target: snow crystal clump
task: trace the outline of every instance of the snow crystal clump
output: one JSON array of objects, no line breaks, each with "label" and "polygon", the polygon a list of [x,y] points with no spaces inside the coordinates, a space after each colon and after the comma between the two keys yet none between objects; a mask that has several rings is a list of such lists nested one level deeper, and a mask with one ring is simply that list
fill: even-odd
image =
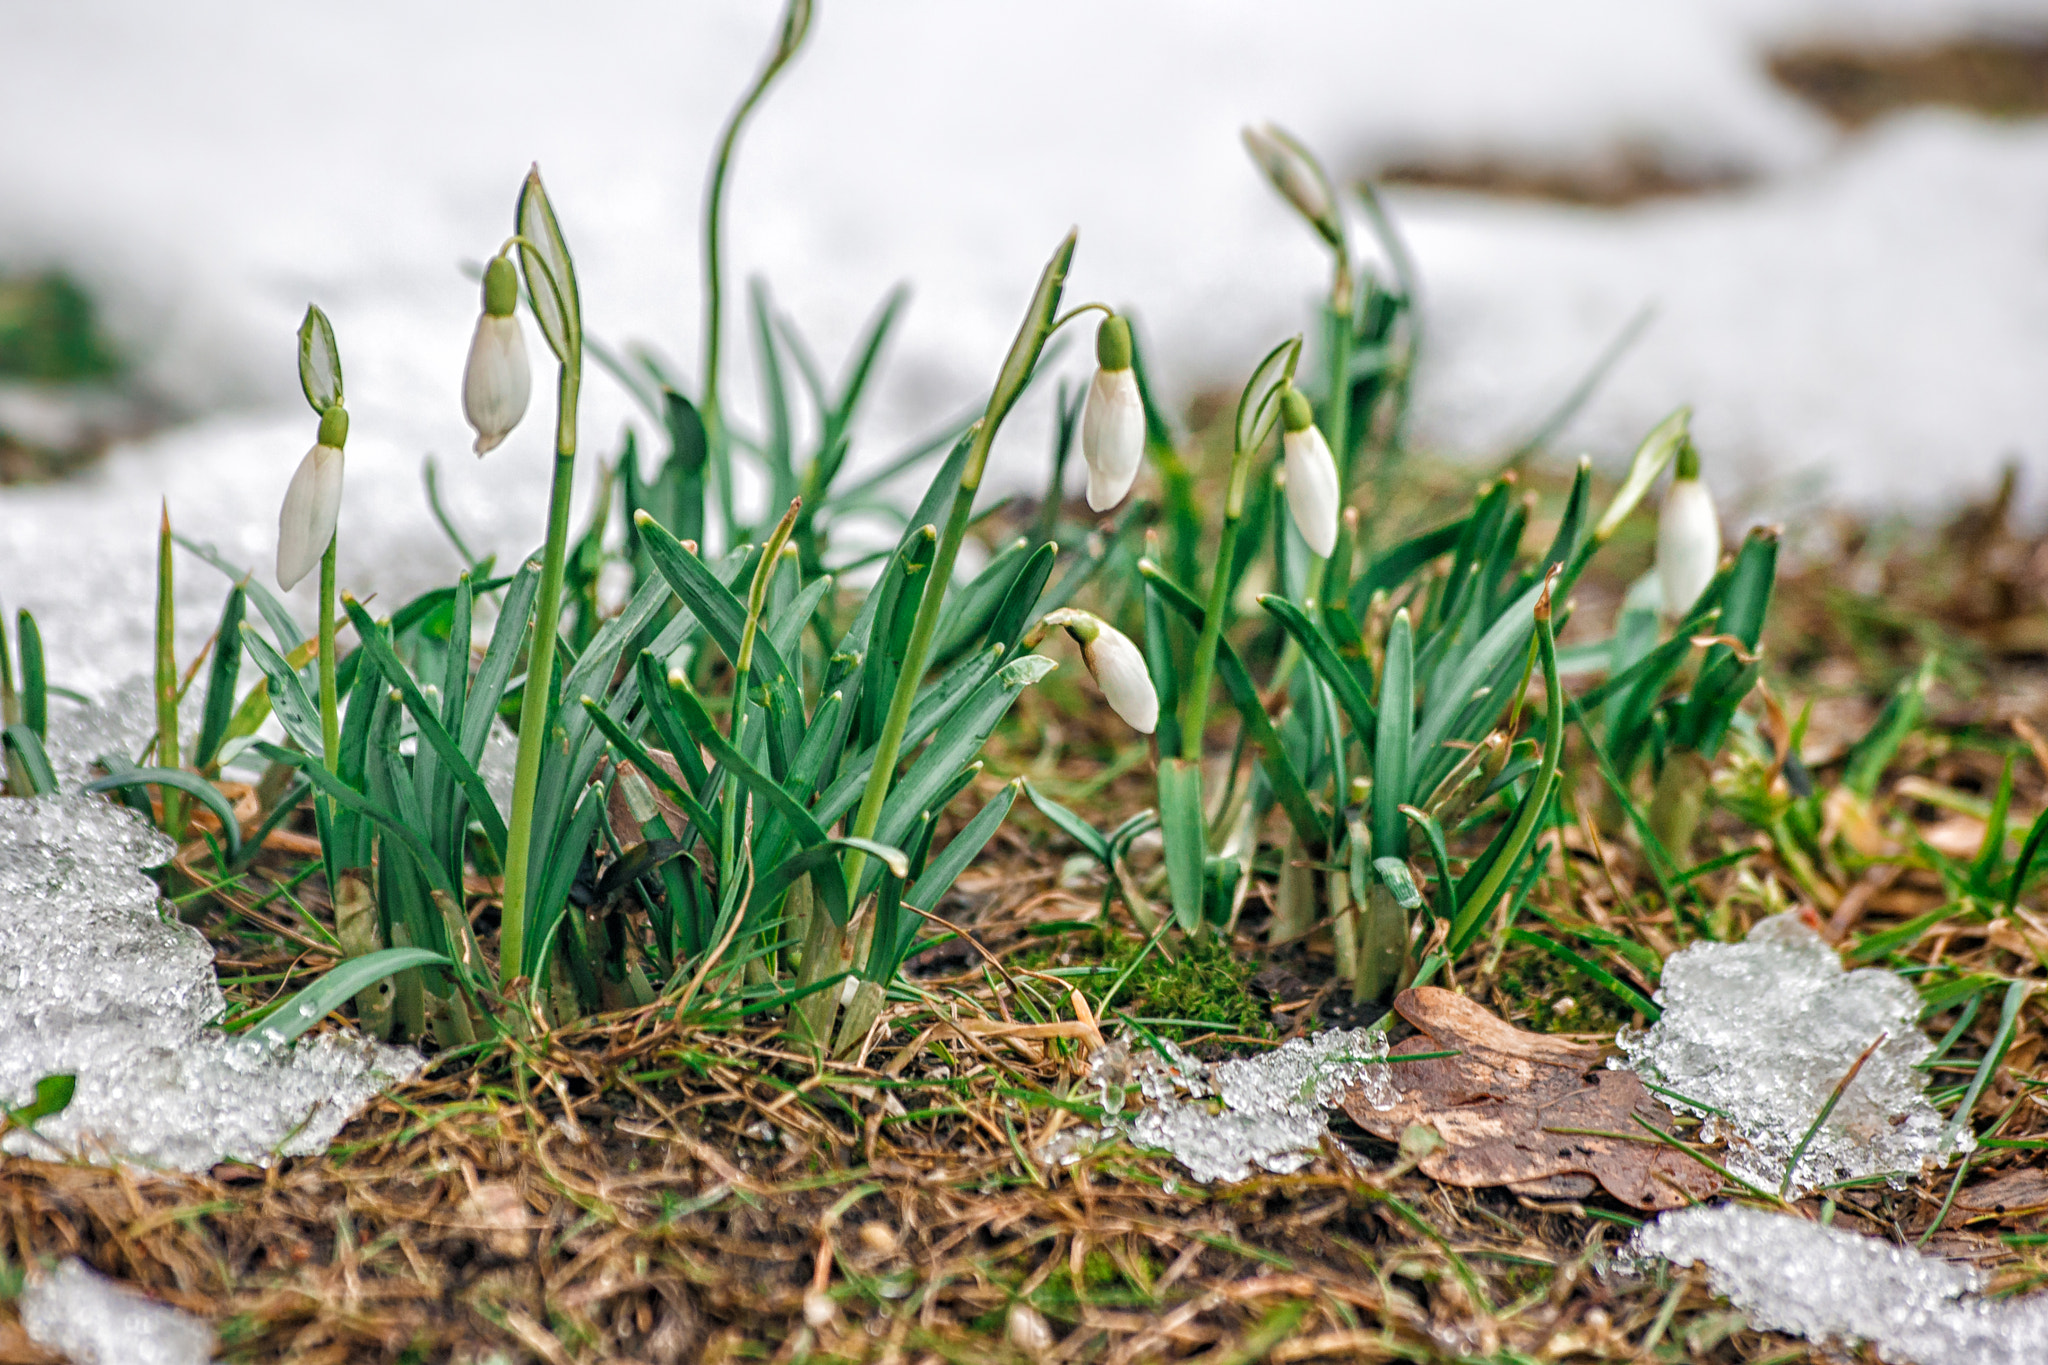
[{"label": "snow crystal clump", "polygon": [[74,1258],[64,1260],[52,1272],[32,1278],[17,1300],[23,1328],[33,1341],[68,1358],[75,1365],[202,1365],[214,1356],[214,1332],[207,1323],[181,1310],[152,1301],[138,1291],[105,1278]]},{"label": "snow crystal clump", "polygon": [[[1255,1166],[1280,1175],[1302,1169],[1314,1158],[1327,1127],[1325,1111],[1354,1085],[1392,1094],[1384,1066],[1385,1036],[1369,1029],[1327,1031],[1307,1040],[1292,1040],[1270,1053],[1207,1065],[1166,1043],[1163,1058],[1146,1049],[1135,1054],[1121,1041],[1099,1052],[1090,1071],[1103,1092],[1106,1112],[1120,1109],[1122,1087],[1135,1083],[1150,1103],[1133,1120],[1110,1125],[1137,1145],[1167,1150],[1201,1183],[1247,1179]],[[1221,1109],[1199,1102],[1212,1095],[1220,1101]]]},{"label": "snow crystal clump", "polygon": [[1729,1169],[1756,1183],[1776,1190],[1796,1149],[1835,1088],[1867,1047],[1884,1036],[1800,1160],[1793,1188],[1802,1189],[1879,1174],[1908,1178],[1927,1162],[1970,1148],[1968,1133],[1946,1134],[1943,1119],[1924,1095],[1925,1076],[1914,1068],[1933,1052],[1917,1024],[1920,1002],[1910,983],[1884,968],[1845,971],[1835,951],[1793,914],[1760,921],[1742,943],[1696,943],[1667,960],[1657,998],[1664,1015],[1648,1030],[1618,1038],[1634,1070],[1677,1094],[1664,1097],[1707,1118],[1706,1137],[1727,1139]]},{"label": "snow crystal clump", "polygon": [[347,1034],[324,1035],[290,1047],[211,1028],[226,1006],[212,969],[213,950],[197,931],[159,913],[157,886],[137,869],[167,861],[172,843],[128,811],[101,798],[76,796],[0,800],[0,1104],[25,1104],[45,1075],[74,1074],[77,1090],[65,1111],[0,1138],[0,1148],[22,1155],[116,1157],[158,1167],[200,1171],[228,1158],[266,1164],[274,1154],[303,1155],[323,1150],[347,1119],[383,1087],[417,1072],[419,1056]]},{"label": "snow crystal clump", "polygon": [[1731,1204],[1671,1211],[1640,1231],[1632,1244],[1635,1251],[1707,1267],[1713,1288],[1747,1313],[1754,1327],[1800,1336],[1815,1343],[1869,1343],[1881,1359],[1906,1365],[2026,1365],[2048,1359],[2048,1295],[2003,1302],[1976,1297],[1984,1285],[1978,1273],[1874,1238],[1788,1216]]}]

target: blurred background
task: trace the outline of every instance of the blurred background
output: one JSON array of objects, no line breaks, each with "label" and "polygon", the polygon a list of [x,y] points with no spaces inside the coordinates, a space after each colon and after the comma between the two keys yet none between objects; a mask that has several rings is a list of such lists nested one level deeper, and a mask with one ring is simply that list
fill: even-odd
[{"label": "blurred background", "polygon": [[[1600,384],[1549,444],[1548,458],[1619,462],[1657,418],[1684,402],[1729,518],[1801,519],[1820,506],[1931,516],[1987,494],[2015,461],[2023,510],[2048,497],[2048,0],[1496,0],[1111,3],[822,2],[809,44],[749,127],[730,192],[729,406],[743,425],[755,410],[742,286],[756,276],[832,371],[893,285],[914,291],[852,459],[873,465],[961,414],[988,385],[1043,259],[1070,224],[1082,230],[1069,296],[1128,307],[1141,321],[1155,382],[1177,412],[1239,384],[1250,363],[1302,323],[1325,284],[1322,250],[1252,169],[1237,131],[1269,118],[1299,134],[1343,181],[1378,180],[1419,271],[1424,339],[1413,426],[1418,446],[1490,468],[1597,370]],[[772,39],[776,5],[692,2],[580,6],[360,3],[338,12],[251,3],[6,5],[0,15],[0,600],[40,616],[58,680],[87,687],[144,669],[157,513],[269,576],[278,501],[316,426],[297,392],[294,331],[308,300],[322,304],[340,335],[351,415],[341,583],[398,600],[458,566],[420,491],[421,457],[438,454],[448,508],[479,549],[521,554],[542,536],[550,423],[536,414],[483,463],[469,456],[458,383],[478,300],[471,272],[507,235],[520,176],[538,161],[578,261],[587,329],[612,347],[641,343],[693,379],[701,349],[700,199],[717,130]],[[992,487],[1038,491],[1047,468],[1048,396],[1042,393],[998,443]],[[608,459],[639,415],[619,386],[594,371],[584,387],[582,449]],[[193,628],[209,623],[219,584],[193,580]],[[1059,363],[1078,378],[1089,360],[1077,345]]]}]

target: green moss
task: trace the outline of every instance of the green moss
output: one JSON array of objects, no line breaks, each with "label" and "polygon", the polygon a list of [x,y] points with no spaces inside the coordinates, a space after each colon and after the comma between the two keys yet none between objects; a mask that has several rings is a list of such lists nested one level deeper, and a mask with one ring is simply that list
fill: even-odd
[{"label": "green moss", "polygon": [[[1269,1014],[1249,985],[1258,963],[1239,953],[1231,943],[1212,933],[1193,942],[1176,938],[1174,959],[1168,961],[1156,948],[1141,960],[1112,1002],[1113,1007],[1150,1018],[1201,1021],[1209,1027],[1163,1027],[1161,1031],[1176,1038],[1217,1029],[1260,1037],[1272,1035]],[[1142,949],[1141,942],[1118,938],[1105,946],[1103,963],[1123,972]]]},{"label": "green moss", "polygon": [[1536,950],[1513,954],[1505,963],[1494,989],[1496,1007],[1503,1016],[1535,1032],[1610,1033],[1631,1022],[1633,1013],[1598,983],[1567,964]]}]

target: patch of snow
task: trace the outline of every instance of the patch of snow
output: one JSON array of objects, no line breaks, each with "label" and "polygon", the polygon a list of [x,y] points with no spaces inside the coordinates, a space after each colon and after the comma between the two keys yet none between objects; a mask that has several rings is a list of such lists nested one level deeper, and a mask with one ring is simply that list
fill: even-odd
[{"label": "patch of snow", "polygon": [[1748,1314],[1753,1327],[1795,1335],[1820,1344],[1869,1343],[1880,1359],[1905,1365],[2030,1365],[2048,1358],[2048,1294],[2005,1301],[1978,1297],[1984,1283],[1978,1272],[1843,1229],[1744,1206],[1727,1204],[1670,1211],[1637,1233],[1631,1249],[1678,1263],[1706,1265],[1713,1289]]},{"label": "patch of snow", "polygon": [[1167,1151],[1200,1183],[1241,1181],[1256,1167],[1281,1175],[1302,1169],[1314,1159],[1327,1128],[1326,1112],[1350,1088],[1389,1089],[1384,1033],[1366,1029],[1325,1031],[1309,1039],[1292,1039],[1271,1052],[1207,1065],[1167,1043],[1165,1058],[1122,1040],[1102,1050],[1091,1063],[1091,1077],[1102,1090],[1105,1110],[1114,1116],[1121,1107],[1123,1088],[1136,1083],[1149,1103],[1128,1121],[1112,1118],[1107,1130],[1120,1132],[1133,1144]]},{"label": "patch of snow", "polygon": [[377,1091],[418,1071],[420,1057],[346,1033],[328,1033],[286,1048],[212,1027],[226,1006],[212,968],[213,951],[200,933],[162,912],[156,884],[137,870],[169,859],[171,842],[127,810],[98,797],[0,798],[0,1103],[23,1104],[44,1075],[71,1073],[78,1077],[74,1099],[63,1112],[7,1134],[0,1144],[16,1154],[126,1160],[153,1167],[200,1171],[228,1158],[266,1165],[275,1155],[316,1154]]},{"label": "patch of snow", "polygon": [[[1603,214],[1408,191],[1394,196],[1423,271],[1428,338],[1415,431],[1426,444],[1484,454],[1521,436],[1643,304],[1658,318],[1567,437],[1616,460],[1669,408],[1692,401],[1710,477],[1726,492],[1769,482],[1748,510],[1781,511],[1818,478],[1847,499],[1925,507],[1987,487],[1999,461],[2039,441],[2036,377],[2048,361],[2048,276],[2036,239],[2048,213],[2048,156],[2034,127],[1920,114],[1852,143],[1767,79],[1759,51],[1789,34],[1918,39],[2041,17],[2032,0],[1565,0],[1538,8],[1502,0],[1299,0],[1267,6],[1055,0],[1029,7],[912,3],[821,11],[812,41],[748,130],[730,200],[730,280],[764,273],[832,370],[888,287],[908,278],[919,290],[878,379],[851,462],[867,468],[971,402],[990,380],[1042,258],[1070,222],[1084,229],[1069,292],[1135,308],[1167,403],[1237,381],[1274,338],[1300,328],[1327,271],[1317,243],[1256,178],[1235,137],[1244,123],[1275,117],[1323,151],[1339,176],[1432,156],[1573,165],[1640,145],[1677,167],[1761,176],[1753,191]],[[296,393],[292,333],[309,297],[335,318],[353,418],[340,545],[342,585],[395,605],[458,567],[418,491],[421,454],[442,452],[445,500],[475,546],[507,563],[542,539],[550,424],[539,410],[485,464],[469,459],[457,391],[477,290],[459,271],[500,244],[520,172],[540,160],[575,252],[591,335],[649,342],[694,377],[699,333],[698,197],[708,152],[773,23],[761,6],[355,5],[344,18],[240,3],[195,9],[102,1],[10,13],[0,119],[53,132],[0,143],[0,246],[12,266],[63,264],[94,288],[152,388],[201,420],[121,448],[77,482],[0,491],[0,585],[43,618],[56,680],[90,692],[145,665],[155,512],[167,492],[176,525],[269,577],[279,498],[314,428]],[[990,470],[991,492],[1041,486],[1048,426],[1043,396],[1007,425]],[[582,449],[603,457],[629,422],[656,436],[612,381],[593,372],[582,391]],[[210,629],[223,585],[209,569],[181,568],[179,603],[188,650]],[[741,325],[729,336],[727,401],[742,424],[756,419],[752,350]],[[1083,375],[1085,346],[1070,349],[1062,373]]]},{"label": "patch of snow", "polygon": [[1662,1098],[1705,1118],[1704,1137],[1728,1140],[1726,1163],[1735,1174],[1775,1191],[1792,1156],[1833,1091],[1866,1048],[1883,1037],[1801,1159],[1792,1186],[1801,1190],[1878,1174],[1909,1180],[1925,1163],[1967,1151],[1974,1143],[1966,1130],[1948,1136],[1942,1117],[1925,1096],[1925,1074],[1915,1069],[1934,1049],[1918,1026],[1919,998],[1907,980],[1881,967],[1845,971],[1835,950],[1791,913],[1762,920],[1741,943],[1696,943],[1667,959],[1656,998],[1664,1014],[1650,1029],[1618,1038],[1633,1070],[1673,1092]]},{"label": "patch of snow", "polygon": [[182,1310],[153,1301],[139,1291],[106,1278],[75,1258],[68,1258],[46,1273],[32,1275],[17,1302],[23,1327],[32,1341],[69,1359],[73,1365],[201,1365],[214,1357],[215,1335],[209,1324]]}]

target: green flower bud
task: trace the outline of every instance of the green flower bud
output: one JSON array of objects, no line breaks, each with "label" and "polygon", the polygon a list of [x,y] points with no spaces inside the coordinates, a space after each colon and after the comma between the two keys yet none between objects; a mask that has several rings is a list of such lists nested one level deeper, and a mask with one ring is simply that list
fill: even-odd
[{"label": "green flower bud", "polygon": [[515,311],[518,293],[518,282],[516,269],[507,255],[493,257],[485,269],[483,283],[483,307],[488,316],[507,317]]}]

